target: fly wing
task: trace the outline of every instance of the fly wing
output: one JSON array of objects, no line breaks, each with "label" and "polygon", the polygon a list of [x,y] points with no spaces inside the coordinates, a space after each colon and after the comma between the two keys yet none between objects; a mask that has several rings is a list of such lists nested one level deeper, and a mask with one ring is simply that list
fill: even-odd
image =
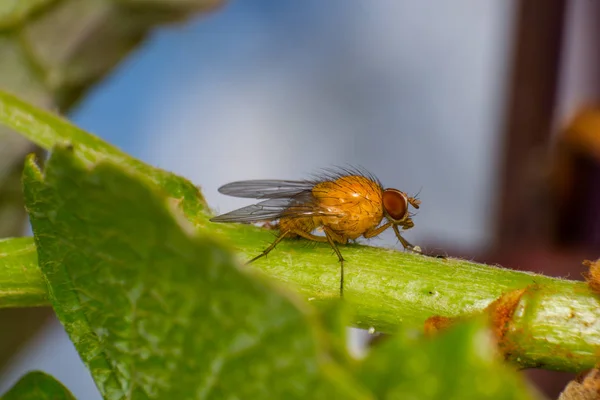
[{"label": "fly wing", "polygon": [[229,183],[219,188],[218,191],[223,194],[235,197],[263,199],[289,199],[297,196],[305,192],[310,192],[314,186],[314,182],[308,181],[271,180],[270,180],[248,180]]},{"label": "fly wing", "polygon": [[251,223],[278,219],[289,206],[290,199],[270,199],[259,203],[244,207],[212,218],[211,222],[242,222]]},{"label": "fly wing", "polygon": [[271,198],[256,204],[244,207],[212,218],[211,222],[234,222],[251,223],[276,220],[282,217],[291,218],[295,218],[315,216],[331,216],[335,214],[325,209],[318,207],[314,202],[314,198],[311,191],[304,191],[297,194],[292,198]]}]

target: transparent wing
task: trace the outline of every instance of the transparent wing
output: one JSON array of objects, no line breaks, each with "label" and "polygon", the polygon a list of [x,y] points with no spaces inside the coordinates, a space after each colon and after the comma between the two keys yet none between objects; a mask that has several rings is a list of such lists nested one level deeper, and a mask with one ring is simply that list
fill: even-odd
[{"label": "transparent wing", "polygon": [[289,207],[290,199],[270,199],[259,203],[244,207],[212,218],[211,222],[249,222],[247,223],[274,220],[280,218],[283,212]]},{"label": "transparent wing", "polygon": [[311,192],[304,191],[298,194],[293,198],[272,198],[253,205],[247,206],[212,218],[211,222],[243,222],[250,223],[275,220],[283,217],[294,218],[314,216],[333,216],[338,214],[319,207],[314,202]]},{"label": "transparent wing", "polygon": [[278,199],[291,198],[301,194],[304,192],[311,191],[315,183],[311,181],[268,180],[248,180],[229,183],[219,188],[218,191],[223,194],[235,197],[263,199]]}]

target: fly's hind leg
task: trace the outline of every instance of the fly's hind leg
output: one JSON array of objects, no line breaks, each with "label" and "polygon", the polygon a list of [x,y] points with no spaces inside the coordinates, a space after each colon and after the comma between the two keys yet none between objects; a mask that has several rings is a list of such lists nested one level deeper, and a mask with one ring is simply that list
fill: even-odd
[{"label": "fly's hind leg", "polygon": [[291,233],[291,231],[289,230],[284,230],[286,231],[282,231],[272,244],[267,247],[263,252],[246,263],[249,264],[264,256],[268,256],[266,255],[275,248],[279,242],[284,239],[287,235]]},{"label": "fly's hind leg", "polygon": [[338,247],[335,242],[343,244],[347,243],[347,238],[340,235],[325,227],[324,230],[326,237],[318,236],[314,235],[310,233],[301,231],[293,231],[293,233],[306,239],[319,242],[324,242],[329,243],[337,255],[341,266],[340,287],[340,297],[343,297],[344,271],[344,259]]}]

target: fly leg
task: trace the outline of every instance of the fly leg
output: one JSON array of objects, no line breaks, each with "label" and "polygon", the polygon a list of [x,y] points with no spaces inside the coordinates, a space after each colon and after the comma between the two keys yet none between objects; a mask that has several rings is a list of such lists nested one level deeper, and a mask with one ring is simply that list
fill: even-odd
[{"label": "fly leg", "polygon": [[260,254],[249,261],[246,263],[249,264],[264,256],[267,256],[268,253],[275,248],[278,243],[285,238],[285,236],[291,233],[291,231],[290,230],[286,230],[281,232],[274,242],[270,245]]},{"label": "fly leg", "polygon": [[[391,222],[389,222],[375,229],[369,230],[362,235],[366,238],[371,238],[377,236],[387,229],[388,229],[391,225],[397,237],[405,249],[409,250],[414,252],[421,253],[418,249],[401,236],[398,225]],[[411,229],[414,225],[413,221],[409,219],[401,225],[405,229]]]},{"label": "fly leg", "polygon": [[326,236],[327,240],[336,253],[337,254],[341,269],[340,270],[340,297],[343,298],[344,271],[344,259],[339,249],[334,240],[334,236],[339,242],[347,243],[347,239],[344,238],[339,235],[337,235],[328,228],[326,226],[324,229]]},{"label": "fly leg", "polygon": [[387,229],[392,225],[392,222],[387,222],[387,223],[377,228],[369,230],[363,234],[364,237],[368,239],[368,238],[372,238],[379,235]]},{"label": "fly leg", "polygon": [[341,266],[340,289],[340,297],[343,297],[344,270],[344,259],[335,242],[336,241],[342,244],[348,243],[346,238],[334,232],[330,229],[324,226],[325,237],[319,236],[314,235],[310,233],[302,231],[293,231],[292,233],[296,234],[306,239],[315,241],[320,242],[324,242],[329,243],[337,255]]},{"label": "fly leg", "polygon": [[[401,236],[400,232],[397,225],[393,225],[393,228],[397,237],[402,244],[404,248],[415,253],[430,257],[441,258],[448,258],[444,255],[434,254],[428,253],[424,253],[418,246],[414,246]],[[405,229],[411,229],[414,225],[412,220],[408,219],[405,223],[401,225]]]},{"label": "fly leg", "polygon": [[[393,224],[392,227],[398,239],[401,243],[405,249],[421,254],[420,248],[415,247],[404,238],[401,235],[397,225]],[[411,224],[406,228],[404,229],[408,229],[413,226],[412,221],[410,221]]]}]

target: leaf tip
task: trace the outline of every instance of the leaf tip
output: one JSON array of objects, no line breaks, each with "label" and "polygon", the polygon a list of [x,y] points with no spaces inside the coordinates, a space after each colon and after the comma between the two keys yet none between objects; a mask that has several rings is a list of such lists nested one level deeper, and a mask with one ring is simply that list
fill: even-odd
[{"label": "leaf tip", "polygon": [[24,168],[23,172],[25,176],[38,180],[42,180],[42,172],[35,153],[31,153],[26,156],[25,161]]}]

